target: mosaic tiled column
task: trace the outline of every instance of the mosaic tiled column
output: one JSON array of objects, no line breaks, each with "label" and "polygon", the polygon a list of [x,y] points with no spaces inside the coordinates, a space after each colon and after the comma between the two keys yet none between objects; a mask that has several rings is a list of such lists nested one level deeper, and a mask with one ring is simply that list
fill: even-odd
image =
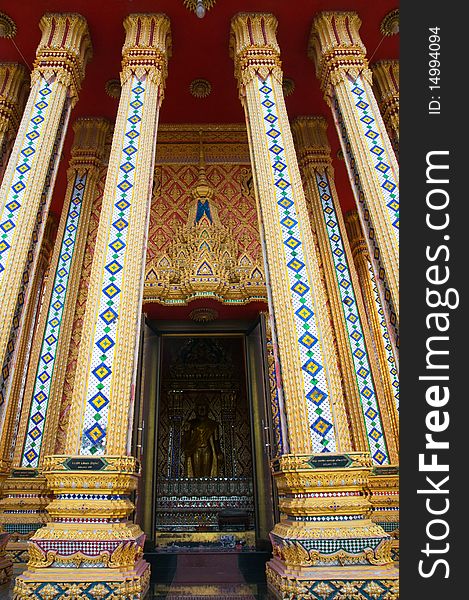
[{"label": "mosaic tiled column", "polygon": [[91,50],[86,20],[79,15],[71,14],[47,14],[39,21],[42,34],[32,75],[31,90],[0,190],[0,359],[2,363],[0,387],[0,434],[3,428],[18,345],[19,334],[24,318],[24,308],[27,304],[45,224],[64,138],[71,108],[76,101],[79,88]]},{"label": "mosaic tiled column", "polygon": [[139,468],[135,458],[130,455],[137,355],[146,251],[159,107],[162,101],[170,42],[170,20],[162,14],[132,14],[124,20],[126,38],[124,43],[121,80],[122,86],[94,254],[76,373],[64,456],[49,456],[44,459],[43,470],[55,498],[47,508],[51,521],[36,532],[29,542],[30,567],[17,581],[14,592],[17,598],[27,598],[33,591],[37,599],[69,597],[73,593],[81,597],[135,599],[143,598],[149,585],[149,565],[142,559],[144,535],[139,526],[127,520],[134,507],[129,496],[136,487]]},{"label": "mosaic tiled column", "polygon": [[40,472],[44,455],[53,452],[58,424],[61,395],[64,384],[66,363],[86,239],[91,210],[96,191],[96,184],[100,169],[109,122],[102,119],[79,119],[74,125],[75,135],[68,174],[68,184],[59,229],[43,299],[43,305],[32,348],[18,428],[15,437],[15,448],[12,473],[4,484],[4,497],[0,504],[1,510],[0,519],[5,525],[5,529],[12,534],[7,547],[17,563],[27,558],[26,541],[46,520],[45,506],[49,503],[45,479]]},{"label": "mosaic tiled column", "polygon": [[[385,420],[389,425],[394,439],[399,443],[399,424],[398,420],[399,402],[399,379],[397,371],[381,304],[369,257],[364,235],[361,228],[357,211],[349,211],[345,216],[345,223],[360,284],[360,288],[365,308],[365,312],[373,342],[372,347],[379,365],[379,375],[381,379],[385,401],[382,410]],[[397,467],[391,468],[374,468],[374,474],[370,479],[370,486],[372,493],[371,499],[374,509],[372,518],[393,536],[393,558],[398,559],[399,513],[399,481]]]},{"label": "mosaic tiled column", "polygon": [[382,60],[370,65],[373,75],[373,87],[376,93],[380,108],[390,139],[397,155],[399,144],[399,60]]},{"label": "mosaic tiled column", "polygon": [[366,51],[359,36],[360,19],[355,12],[321,12],[314,18],[310,42],[310,55],[316,65],[316,72],[321,84],[326,102],[330,105],[340,140],[362,225],[365,232],[374,271],[396,361],[398,356],[399,336],[399,305],[398,301],[399,281],[399,209],[398,164],[376,100],[371,86],[372,78],[366,58]]},{"label": "mosaic tiled column", "polygon": [[326,291],[323,286],[282,90],[282,74],[276,34],[277,21],[272,14],[242,13],[233,17],[231,49],[242,102],[245,109],[269,292],[269,311],[273,317],[273,339],[277,376],[285,409],[289,452],[273,460],[273,470],[279,494],[279,506],[283,517],[271,533],[274,557],[267,565],[268,583],[273,593],[281,599],[319,592],[318,585],[326,583],[334,589],[380,581],[384,591],[395,586],[396,574],[390,564],[390,537],[368,518],[370,507],[365,489],[372,463],[369,453],[352,452],[338,365],[326,303]]},{"label": "mosaic tiled column", "polygon": [[347,411],[351,418],[351,434],[355,450],[370,451],[375,465],[397,463],[396,431],[391,428],[387,418],[384,395],[377,361],[373,352],[372,341],[367,324],[365,310],[359,289],[359,282],[355,268],[336,189],[327,133],[327,121],[322,117],[300,117],[292,124],[292,129],[306,196],[312,227],[317,236],[328,296],[333,326],[339,350],[339,358],[345,391]]},{"label": "mosaic tiled column", "polygon": [[29,85],[29,75],[25,68],[19,63],[0,63],[0,183],[1,183],[13,143],[26,102]]},{"label": "mosaic tiled column", "polygon": [[[40,304],[43,292],[43,286],[50,259],[52,245],[56,230],[56,219],[51,215],[48,216],[38,261],[31,286],[30,298],[25,311],[24,326],[21,333],[11,388],[11,398],[6,412],[4,425],[0,442],[0,462],[4,477],[10,472],[14,438],[19,422],[20,408],[24,390],[25,377],[28,366],[31,347],[35,332]],[[0,582],[8,579],[11,573],[11,561],[16,562],[17,555],[5,544],[10,544],[12,537],[10,528],[7,524],[10,518],[15,519],[15,515],[11,514],[7,517],[0,512]],[[4,483],[3,476],[0,485],[0,497],[9,493],[3,491]],[[4,501],[0,500],[0,508]]]}]

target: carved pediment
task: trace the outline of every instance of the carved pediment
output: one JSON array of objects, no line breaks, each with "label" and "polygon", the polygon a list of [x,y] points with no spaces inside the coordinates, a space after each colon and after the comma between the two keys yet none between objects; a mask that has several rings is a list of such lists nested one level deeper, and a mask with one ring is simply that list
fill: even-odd
[{"label": "carved pediment", "polygon": [[[147,265],[145,283],[145,299],[170,304],[185,304],[194,298],[211,297],[226,302],[248,302],[252,300],[266,300],[265,279],[262,266],[254,261],[251,256],[241,249],[235,239],[231,229],[220,222],[217,206],[214,200],[214,192],[206,178],[202,144],[198,180],[192,191],[193,198],[186,223],[180,225],[165,253],[156,257]],[[248,184],[243,180],[242,187],[248,189]]]}]

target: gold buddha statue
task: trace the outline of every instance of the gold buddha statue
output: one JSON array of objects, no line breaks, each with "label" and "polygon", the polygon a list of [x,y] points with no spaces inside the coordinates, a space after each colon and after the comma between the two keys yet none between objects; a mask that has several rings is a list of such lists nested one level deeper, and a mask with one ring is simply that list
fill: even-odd
[{"label": "gold buddha statue", "polygon": [[182,448],[185,455],[185,475],[188,477],[216,477],[220,476],[224,458],[221,449],[219,435],[219,424],[208,416],[209,409],[206,399],[196,402],[195,411],[196,416],[188,421],[183,431],[182,440]]}]

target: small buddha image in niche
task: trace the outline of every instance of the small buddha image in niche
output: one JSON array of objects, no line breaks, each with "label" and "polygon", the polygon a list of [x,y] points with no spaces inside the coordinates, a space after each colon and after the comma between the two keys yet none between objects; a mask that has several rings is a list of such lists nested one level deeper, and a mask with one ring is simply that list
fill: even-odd
[{"label": "small buddha image in niche", "polygon": [[208,416],[209,411],[208,402],[204,398],[196,401],[195,410],[195,417],[187,421],[182,433],[182,449],[185,455],[184,468],[185,477],[217,477],[221,475],[224,459],[220,444],[219,429],[219,424]]}]

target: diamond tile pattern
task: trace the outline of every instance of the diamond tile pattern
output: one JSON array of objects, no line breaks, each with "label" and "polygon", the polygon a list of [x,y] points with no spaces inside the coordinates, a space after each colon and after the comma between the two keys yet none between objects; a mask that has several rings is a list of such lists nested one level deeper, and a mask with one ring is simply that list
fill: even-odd
[{"label": "diamond tile pattern", "polygon": [[[336,274],[349,341],[361,403],[370,450],[374,454],[378,449],[384,457],[379,464],[389,463],[383,432],[376,395],[373,382],[359,314],[341,234],[338,223],[327,174],[316,171],[316,183],[321,201],[325,223]],[[359,348],[362,354],[360,359],[352,352]],[[369,418],[372,413],[375,418]],[[373,413],[367,409],[373,409]]]},{"label": "diamond tile pattern", "polygon": [[[397,325],[397,321],[390,290],[387,282],[385,269],[381,257],[381,253],[376,241],[376,237],[373,224],[371,221],[366,199],[361,183],[360,174],[357,170],[355,157],[353,153],[347,130],[337,97],[335,96],[332,104],[340,136],[342,140],[344,152],[344,156],[351,174],[351,183],[354,190],[354,195],[361,214],[363,218],[362,222],[365,234],[367,237],[371,248],[370,257],[373,263],[374,272],[379,273],[379,287],[383,293],[379,296],[385,298],[386,306],[386,310],[392,330],[387,329],[389,334],[395,342],[396,347],[399,348],[399,331]],[[368,105],[364,101],[358,100],[357,104],[362,102],[361,106]],[[378,147],[378,153],[382,147]]]},{"label": "diamond tile pattern", "polygon": [[[41,348],[41,356],[37,371],[27,430],[28,431],[23,451],[22,466],[36,468],[38,464],[45,420],[50,394],[50,390],[57,353],[59,336],[70,274],[70,270],[75,246],[87,176],[86,173],[80,176],[76,175],[68,212],[64,236],[62,241],[59,261],[57,267],[50,304],[48,310],[47,323]],[[38,431],[37,436],[32,432]]]},{"label": "diamond tile pattern", "polygon": [[[113,379],[113,362],[117,339],[117,328],[122,294],[128,231],[133,199],[133,191],[138,155],[140,133],[145,91],[145,82],[140,82],[134,76],[127,115],[126,126],[122,143],[120,164],[114,197],[114,207],[108,231],[108,240],[106,260],[102,274],[100,303],[97,309],[90,369],[88,377],[87,393],[80,453],[86,455],[97,455],[104,454],[105,450],[110,395]],[[128,282],[129,286],[135,282]]]},{"label": "diamond tile pattern", "polygon": [[354,82],[346,78],[350,91],[355,97],[354,103],[358,113],[361,126],[370,153],[371,161],[374,166],[376,175],[380,184],[384,201],[388,210],[389,217],[398,243],[399,243],[399,192],[398,183],[391,167],[380,132],[375,119],[367,93],[360,76]]},{"label": "diamond tile pattern", "polygon": [[[329,388],[326,376],[320,341],[321,337],[316,320],[312,284],[309,280],[303,248],[301,231],[298,225],[298,217],[288,169],[279,168],[279,165],[287,165],[282,134],[277,112],[276,99],[273,91],[270,76],[264,82],[258,81],[259,101],[263,114],[267,148],[268,146],[272,178],[274,184],[273,191],[278,208],[277,215],[283,241],[285,267],[288,274],[297,339],[297,349],[302,365],[302,377],[311,433],[313,452],[328,452],[336,449],[332,416],[330,406],[326,400],[329,395]],[[309,333],[309,337],[305,337],[305,333]]]},{"label": "diamond tile pattern", "polygon": [[394,393],[394,397],[397,410],[399,412],[399,379],[391,344],[389,339],[389,335],[385,319],[384,313],[379,296],[375,278],[372,269],[370,262],[368,265],[373,291],[375,301],[378,308],[379,321],[381,333],[383,338],[387,361],[386,362],[390,375]]},{"label": "diamond tile pattern", "polygon": [[[29,287],[30,277],[37,254],[40,248],[38,241],[41,237],[46,215],[46,211],[50,200],[54,179],[58,164],[58,159],[70,112],[71,106],[70,100],[65,100],[59,122],[55,139],[49,162],[37,212],[36,220],[31,238],[31,243],[23,273],[12,323],[9,341],[1,372],[0,383],[0,422],[3,416],[4,403],[9,394],[10,376],[10,364],[15,352],[18,334],[20,330],[21,320]],[[13,213],[22,206],[15,196],[12,201],[6,203],[5,208]],[[16,171],[24,174],[30,170],[29,164],[23,163]],[[29,147],[21,153],[29,157],[36,152]],[[14,220],[10,214],[14,227],[9,227],[9,233],[15,230],[19,212]],[[47,98],[49,87],[41,88]],[[7,241],[3,239],[0,243],[0,254],[2,246]]]},{"label": "diamond tile pattern", "polygon": [[[42,87],[38,90],[32,111],[31,116],[22,145],[22,149],[18,154],[17,163],[11,183],[5,202],[5,207],[0,216],[0,228],[2,232],[0,236],[0,242],[4,242],[0,247],[0,286],[2,283],[3,273],[9,257],[9,251],[15,236],[17,224],[23,208],[22,204],[32,165],[36,162],[36,153],[44,127],[44,117],[48,112],[50,108],[48,97],[53,90],[54,83],[50,84],[44,80]],[[37,120],[37,117],[42,117],[42,120]]]}]

